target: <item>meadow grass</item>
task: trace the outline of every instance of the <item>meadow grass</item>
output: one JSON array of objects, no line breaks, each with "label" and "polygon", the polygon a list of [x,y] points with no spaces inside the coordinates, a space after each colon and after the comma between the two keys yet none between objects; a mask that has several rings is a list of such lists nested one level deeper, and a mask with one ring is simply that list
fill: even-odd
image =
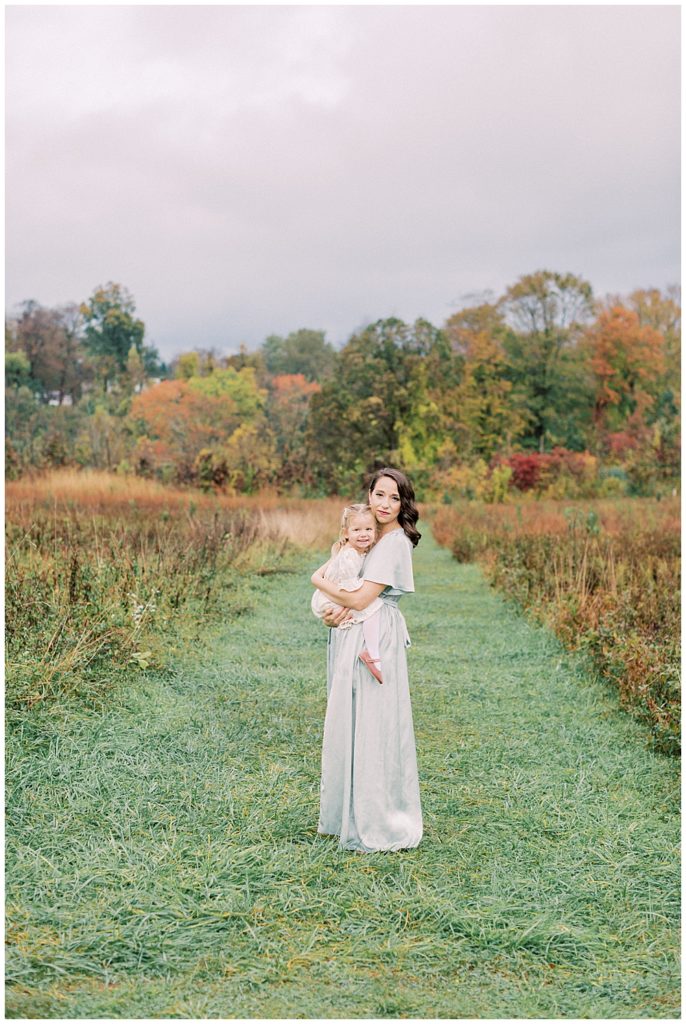
[{"label": "meadow grass", "polygon": [[104,473],[66,471],[8,483],[6,498],[6,707],[10,710],[45,702],[107,704],[112,686],[126,685],[137,669],[164,668],[198,638],[198,627],[247,610],[244,579],[286,570],[301,549],[321,544],[335,533],[339,502],[326,501],[275,500],[274,496],[230,498],[220,495],[199,495],[147,481]]},{"label": "meadow grass", "polygon": [[206,634],[172,674],[136,674],[105,709],[37,706],[16,715],[7,743],[8,1017],[326,1018],[677,1017],[679,1004],[678,765],[647,747],[644,727],[621,712],[615,692],[590,675],[545,627],[530,623],[487,585],[477,565],[459,565],[425,532],[415,555],[416,594],[402,603],[414,646],[408,651],[425,826],[422,845],[406,853],[362,855],[340,851],[335,839],[317,836],[320,751],[325,706],[325,630],[309,613],[309,574],[319,557],[302,558],[297,575],[253,576],[247,583],[253,610]]},{"label": "meadow grass", "polygon": [[434,535],[460,561],[477,561],[490,583],[555,632],[568,649],[587,652],[597,672],[617,688],[623,708],[650,726],[654,746],[665,753],[680,754],[681,706],[680,528],[678,499],[620,499],[592,501],[549,501],[496,505],[467,501],[432,510]]}]

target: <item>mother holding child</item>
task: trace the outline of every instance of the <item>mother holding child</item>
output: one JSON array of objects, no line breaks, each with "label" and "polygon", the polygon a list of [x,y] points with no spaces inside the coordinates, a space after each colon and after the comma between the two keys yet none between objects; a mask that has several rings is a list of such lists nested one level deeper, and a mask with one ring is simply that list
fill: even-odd
[{"label": "mother holding child", "polygon": [[339,836],[341,848],[363,852],[392,851],[416,847],[422,839],[422,820],[406,651],[411,642],[398,603],[403,594],[414,592],[412,553],[421,536],[416,527],[418,515],[413,488],[405,475],[394,468],[382,468],[373,475],[367,505],[349,505],[344,511],[339,542],[332,551],[332,558],[311,576],[316,589],[311,608],[330,627],[327,682],[328,697],[323,740],[319,833]]}]

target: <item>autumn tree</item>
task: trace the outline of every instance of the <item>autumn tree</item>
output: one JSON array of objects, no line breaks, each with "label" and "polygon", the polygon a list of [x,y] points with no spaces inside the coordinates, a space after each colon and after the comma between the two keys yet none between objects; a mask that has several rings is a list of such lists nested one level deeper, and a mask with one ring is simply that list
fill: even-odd
[{"label": "autumn tree", "polygon": [[513,383],[507,379],[507,365],[502,345],[488,332],[478,332],[471,339],[464,356],[464,379],[457,390],[456,398],[460,408],[460,425],[464,433],[462,452],[469,458],[476,457],[489,461],[497,451],[510,452],[515,438],[523,433],[528,420],[526,412],[512,401]]},{"label": "autumn tree", "polygon": [[679,285],[668,286],[664,293],[657,288],[637,289],[630,293],[626,302],[626,306],[636,312],[641,326],[648,326],[659,332],[664,340],[664,386],[671,391],[678,403],[680,390],[680,370],[681,310]]},{"label": "autumn tree", "polygon": [[587,331],[586,342],[590,364],[595,379],[594,422],[598,431],[617,431],[626,426],[629,420],[645,423],[655,400],[656,385],[663,373],[665,365],[664,336],[652,326],[642,324],[636,311],[617,305],[600,313],[595,324]]},{"label": "autumn tree", "polygon": [[52,400],[61,406],[66,399],[73,403],[80,398],[83,386],[88,377],[88,365],[82,342],[82,326],[78,309],[74,304],[55,308],[47,308],[32,300],[23,303],[20,314],[6,324],[6,347],[10,353],[22,353],[29,364],[28,385],[45,404]]},{"label": "autumn tree", "polygon": [[[244,438],[249,429],[266,426],[263,414],[266,393],[257,387],[254,371],[248,368],[241,371],[227,368],[216,370],[208,376],[163,381],[133,397],[130,416],[131,429],[138,440],[137,451],[146,453],[145,458],[153,469],[168,466],[179,480],[193,480],[195,459],[202,450],[213,451],[229,444],[234,434],[242,428]],[[240,448],[240,457],[245,456],[247,442]]]},{"label": "autumn tree", "polygon": [[664,293],[655,288],[634,290],[627,298],[625,305],[637,313],[640,325],[655,329],[663,337],[664,372],[656,376],[651,388],[655,400],[648,414],[648,422],[656,439],[656,445],[661,461],[666,465],[672,466],[675,476],[678,472],[680,457],[681,359],[681,321],[680,290],[678,286],[669,286]]},{"label": "autumn tree", "polygon": [[306,380],[303,374],[281,374],[272,378],[270,382],[267,415],[270,427],[274,435],[278,469],[278,480],[281,485],[288,485],[310,482],[305,447],[305,433],[311,397],[320,391],[320,385],[316,382]]},{"label": "autumn tree", "polygon": [[457,461],[478,457],[488,460],[497,450],[509,451],[514,441],[524,430],[528,421],[525,407],[526,395],[509,380],[504,344],[509,330],[498,304],[483,302],[459,310],[447,320],[444,330],[453,351],[460,357],[462,364],[461,379],[453,393],[454,418],[453,433]]},{"label": "autumn tree", "polygon": [[[590,284],[578,276],[547,271],[540,271],[523,276],[507,290],[498,302],[505,321],[511,329],[503,340],[509,369],[508,376],[516,389],[524,393],[531,424],[529,433],[522,441],[534,445],[542,452],[547,443],[561,444],[570,442],[570,421],[583,406],[587,397],[584,390],[583,365],[576,350],[583,328],[593,314],[593,296]],[[578,441],[583,442],[584,424],[577,424]]]},{"label": "autumn tree", "polygon": [[502,311],[496,303],[483,302],[477,305],[464,307],[452,315],[446,322],[444,329],[447,338],[454,352],[464,357],[470,355],[473,339],[477,336],[489,336],[495,344],[502,343],[507,334],[508,328]]}]

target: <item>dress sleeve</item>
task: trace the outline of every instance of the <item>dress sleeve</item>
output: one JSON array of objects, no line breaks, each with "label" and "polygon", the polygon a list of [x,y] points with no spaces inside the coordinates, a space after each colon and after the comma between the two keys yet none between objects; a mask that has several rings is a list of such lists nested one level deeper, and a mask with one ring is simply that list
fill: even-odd
[{"label": "dress sleeve", "polygon": [[397,530],[382,538],[367,556],[364,564],[362,576],[364,580],[387,585],[393,589],[404,592],[413,593],[414,589],[411,549],[411,543],[402,530]]},{"label": "dress sleeve", "polygon": [[[363,557],[348,545],[345,545],[338,556],[337,571],[336,577],[338,581],[352,579],[359,576],[363,563]],[[360,587],[362,582],[360,579]]]},{"label": "dress sleeve", "polygon": [[358,576],[338,581],[339,590],[340,589],[347,592],[354,592],[358,590],[363,586],[364,580]]}]

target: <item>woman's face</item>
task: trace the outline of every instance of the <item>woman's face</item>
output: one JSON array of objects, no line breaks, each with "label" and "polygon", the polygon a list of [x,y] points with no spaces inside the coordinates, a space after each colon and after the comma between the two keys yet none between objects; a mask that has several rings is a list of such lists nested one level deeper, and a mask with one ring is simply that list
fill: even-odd
[{"label": "woman's face", "polygon": [[402,507],[397,484],[391,477],[381,476],[369,493],[369,503],[378,522],[383,525],[396,522]]}]

